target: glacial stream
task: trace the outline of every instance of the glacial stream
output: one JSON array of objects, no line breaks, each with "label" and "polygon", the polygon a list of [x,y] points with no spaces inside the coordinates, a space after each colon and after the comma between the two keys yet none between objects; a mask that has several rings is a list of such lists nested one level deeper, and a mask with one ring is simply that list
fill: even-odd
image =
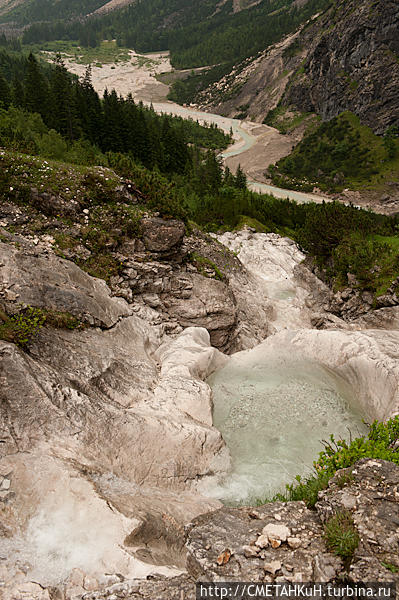
[{"label": "glacial stream", "polygon": [[352,391],[343,380],[320,365],[283,352],[278,355],[262,343],[256,349],[235,354],[225,367],[213,374],[208,380],[214,395],[214,424],[221,432],[232,456],[232,469],[223,480],[213,484],[206,491],[207,495],[217,498],[228,504],[249,502],[271,496],[284,489],[286,483],[292,482],[296,475],[305,475],[311,471],[313,462],[323,448],[322,440],[328,440],[331,433],[337,438],[355,437],[367,431]]}]

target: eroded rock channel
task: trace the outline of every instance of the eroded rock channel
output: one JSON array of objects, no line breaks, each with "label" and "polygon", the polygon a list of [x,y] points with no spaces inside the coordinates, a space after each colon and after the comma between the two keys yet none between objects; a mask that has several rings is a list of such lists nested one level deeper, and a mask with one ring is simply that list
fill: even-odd
[{"label": "eroded rock channel", "polygon": [[[317,439],[336,430],[331,426],[339,414],[344,429],[350,418],[344,409],[354,395],[363,416],[383,419],[398,412],[399,355],[397,331],[361,329],[328,312],[328,288],[301,264],[304,257],[291,240],[249,231],[222,236],[218,242],[201,234],[185,238],[180,224],[161,223],[167,233],[164,245],[150,233],[160,222],[145,220],[145,241],[118,254],[124,265],[121,276],[110,282],[110,287],[80,270],[73,262],[57,257],[45,236],[32,242],[29,236],[4,234],[1,250],[1,302],[10,314],[22,303],[73,314],[84,325],[72,331],[44,326],[27,353],[8,340],[0,342],[2,415],[1,430],[0,493],[1,502],[0,573],[4,600],[61,600],[99,598],[180,598],[182,590],[192,599],[194,577],[219,578],[223,573],[210,567],[231,534],[227,521],[243,535],[230,543],[237,557],[252,540],[249,509],[226,509],[208,490],[230,472],[235,459],[217,427],[220,411],[228,411],[226,401],[217,407],[212,421],[212,394],[206,379],[226,374],[230,386],[237,388],[237,360],[247,369],[246,359],[254,355],[262,371],[261,396],[266,385],[270,401],[266,412],[280,420],[277,425],[263,425],[259,434],[269,441],[259,452],[275,462],[288,480],[299,471],[281,451],[289,442],[281,437],[281,428],[289,422],[293,433],[306,428],[308,415],[317,414]],[[305,510],[303,506],[265,509],[259,513],[259,528],[279,510],[294,534],[302,514],[305,527],[314,527],[318,540],[309,555],[303,554],[302,577],[308,577],[322,544],[319,518]],[[257,420],[266,405],[248,403],[251,381],[239,393],[240,414],[231,403],[229,415],[238,427]],[[182,258],[193,246],[208,258],[207,273]],[[270,465],[258,463],[246,470],[262,479],[270,472]],[[202,536],[201,527],[219,519],[221,531]],[[148,574],[179,577],[144,583]],[[212,278],[216,266],[224,268],[223,280]],[[296,416],[286,409],[295,397]],[[310,452],[301,459],[304,465],[316,457]],[[253,562],[245,577],[256,576]],[[392,498],[399,482],[392,476]],[[255,556],[262,571],[265,557]],[[315,319],[324,329],[314,329]],[[342,567],[334,562],[335,575]],[[282,395],[290,399],[284,408]]]}]

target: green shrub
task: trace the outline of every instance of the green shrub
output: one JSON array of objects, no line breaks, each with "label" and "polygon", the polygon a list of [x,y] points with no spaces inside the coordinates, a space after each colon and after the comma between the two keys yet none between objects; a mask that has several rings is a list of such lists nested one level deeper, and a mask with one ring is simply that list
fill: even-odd
[{"label": "green shrub", "polygon": [[[332,435],[329,442],[324,442],[324,449],[319,455],[319,459],[312,464],[316,473],[303,479],[299,476],[296,477],[296,483],[286,485],[285,491],[274,496],[271,501],[282,501],[301,500],[305,502],[309,508],[313,508],[317,500],[319,491],[327,488],[329,481],[336,471],[352,466],[359,460],[365,458],[381,459],[399,464],[399,452],[396,446],[399,436],[399,416],[395,416],[386,423],[375,421],[370,425],[368,434],[352,440],[348,442],[344,440],[336,440]],[[336,482],[340,487],[351,481],[351,474],[345,474]],[[262,504],[270,500],[258,500],[258,504]]]},{"label": "green shrub", "polygon": [[45,322],[45,313],[40,309],[29,306],[17,314],[6,318],[0,327],[0,338],[7,341],[14,343],[26,350]]},{"label": "green shrub", "polygon": [[358,546],[360,538],[354,523],[352,515],[347,511],[340,511],[330,518],[325,525],[324,532],[324,536],[328,550],[335,554],[343,559],[344,562],[348,567],[353,557],[355,551]]}]

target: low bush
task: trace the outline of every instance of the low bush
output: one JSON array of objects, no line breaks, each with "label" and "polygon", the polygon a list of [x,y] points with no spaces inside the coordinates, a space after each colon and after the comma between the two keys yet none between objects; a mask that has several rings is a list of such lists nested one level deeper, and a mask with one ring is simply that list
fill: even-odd
[{"label": "low bush", "polygon": [[[274,496],[272,501],[282,501],[301,500],[305,502],[309,508],[313,508],[318,498],[318,492],[326,488],[330,479],[338,470],[352,466],[359,460],[365,458],[381,459],[399,464],[399,449],[398,445],[399,435],[399,415],[384,423],[375,421],[370,425],[368,434],[349,441],[341,440],[335,440],[333,435],[329,441],[324,442],[324,449],[319,455],[319,459],[313,463],[315,473],[303,479],[299,476],[296,477],[296,483],[286,485],[285,491]],[[337,485],[345,485],[346,481],[340,480]],[[271,500],[258,500],[259,505]],[[350,481],[350,474],[347,474],[347,481]]]}]

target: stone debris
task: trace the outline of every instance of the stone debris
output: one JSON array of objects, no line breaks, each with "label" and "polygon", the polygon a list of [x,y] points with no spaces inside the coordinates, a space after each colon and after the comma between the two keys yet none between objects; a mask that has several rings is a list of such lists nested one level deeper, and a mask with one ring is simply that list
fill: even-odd
[{"label": "stone debris", "polygon": [[278,541],[283,542],[287,541],[287,537],[290,536],[291,532],[289,528],[284,525],[272,523],[268,523],[262,530],[262,534],[268,537],[271,544],[274,541]]},{"label": "stone debris", "polygon": [[283,564],[279,561],[273,561],[265,563],[264,564],[264,570],[269,573],[273,575],[274,575],[281,569],[282,565]]},{"label": "stone debris", "polygon": [[295,537],[289,537],[287,540],[287,542],[290,548],[294,549],[298,549],[302,544],[301,540],[299,538]]},{"label": "stone debris", "polygon": [[249,545],[245,545],[242,549],[246,558],[251,558],[258,557],[258,553],[259,551],[257,547]]},{"label": "stone debris", "polygon": [[260,535],[256,541],[255,544],[260,548],[265,548],[269,546],[269,539],[267,535]]}]

